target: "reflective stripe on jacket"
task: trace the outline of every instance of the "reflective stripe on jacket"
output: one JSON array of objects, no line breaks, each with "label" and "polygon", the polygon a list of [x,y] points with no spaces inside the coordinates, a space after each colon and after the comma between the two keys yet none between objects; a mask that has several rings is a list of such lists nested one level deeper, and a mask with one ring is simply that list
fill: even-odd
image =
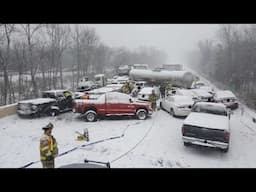
[{"label": "reflective stripe on jacket", "polygon": [[51,157],[51,156],[55,158],[56,156],[57,158],[58,153],[58,149],[56,140],[53,136],[49,136],[45,134],[44,134],[40,140],[40,158],[41,160],[45,160],[49,157]]}]

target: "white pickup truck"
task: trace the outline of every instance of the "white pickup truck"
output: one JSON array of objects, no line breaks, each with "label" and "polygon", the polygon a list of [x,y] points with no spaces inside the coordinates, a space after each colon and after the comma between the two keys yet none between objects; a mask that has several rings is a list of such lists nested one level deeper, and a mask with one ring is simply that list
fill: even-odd
[{"label": "white pickup truck", "polygon": [[224,104],[220,103],[202,102],[197,102],[192,108],[191,112],[184,121],[182,128],[182,138],[185,146],[192,145],[190,144],[209,147],[218,148],[222,150],[223,152],[227,152],[229,148],[230,136],[230,112]]}]

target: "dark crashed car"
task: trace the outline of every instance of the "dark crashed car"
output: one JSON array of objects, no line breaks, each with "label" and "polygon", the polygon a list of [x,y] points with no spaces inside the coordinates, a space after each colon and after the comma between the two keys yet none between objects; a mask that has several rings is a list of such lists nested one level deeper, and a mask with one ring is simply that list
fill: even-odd
[{"label": "dark crashed car", "polygon": [[37,117],[49,115],[48,116],[56,115],[57,113],[57,103],[55,99],[49,98],[38,98],[36,99],[27,100],[21,101],[19,102],[17,108],[17,114],[21,117]]},{"label": "dark crashed car", "polygon": [[[71,111],[73,106],[73,102],[72,95],[69,91],[65,90],[53,90],[49,91],[46,91],[42,93],[42,98],[33,99],[21,101],[18,103],[17,110],[17,114],[22,117],[30,117],[51,116],[55,116],[62,112]],[[65,95],[68,91],[69,93]]]}]

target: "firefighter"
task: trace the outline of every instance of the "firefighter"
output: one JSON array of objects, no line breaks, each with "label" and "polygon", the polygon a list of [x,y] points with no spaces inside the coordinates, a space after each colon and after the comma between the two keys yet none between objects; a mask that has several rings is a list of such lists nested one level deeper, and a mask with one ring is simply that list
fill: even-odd
[{"label": "firefighter", "polygon": [[162,85],[161,84],[160,89],[161,97],[164,98],[165,96],[165,87]]},{"label": "firefighter", "polygon": [[130,92],[129,87],[130,89],[129,84],[127,81],[124,86],[122,88],[122,93],[129,94]]},{"label": "firefighter", "polygon": [[70,91],[66,91],[65,90],[64,95],[67,99],[68,97],[72,98],[72,95]]},{"label": "firefighter", "polygon": [[157,95],[156,95],[154,90],[152,90],[152,93],[149,97],[149,101],[151,104],[151,108],[152,106],[153,111],[156,111],[156,105]]},{"label": "firefighter", "polygon": [[43,168],[54,168],[55,166],[55,159],[58,155],[58,150],[57,143],[56,139],[51,135],[52,131],[53,127],[54,127],[52,123],[49,123],[48,125],[42,128],[44,131],[44,133],[40,140],[40,157]]},{"label": "firefighter", "polygon": [[172,84],[170,83],[168,83],[165,88],[165,95],[168,96],[170,90],[171,92],[172,89]]},{"label": "firefighter", "polygon": [[72,95],[70,91],[65,91],[64,94],[66,102],[66,106],[70,108],[74,107],[73,106],[73,104]]},{"label": "firefighter", "polygon": [[132,92],[135,87],[135,82],[133,81],[132,80],[129,84],[129,93],[133,93]]}]

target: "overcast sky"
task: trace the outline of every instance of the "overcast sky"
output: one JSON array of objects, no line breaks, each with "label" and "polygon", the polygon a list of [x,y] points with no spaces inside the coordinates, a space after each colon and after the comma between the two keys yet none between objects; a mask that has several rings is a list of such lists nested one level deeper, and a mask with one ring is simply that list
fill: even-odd
[{"label": "overcast sky", "polygon": [[185,61],[184,56],[186,52],[191,50],[197,48],[197,41],[204,39],[214,39],[218,25],[214,24],[91,24],[87,26],[95,28],[97,33],[100,37],[101,41],[111,47],[126,47],[132,50],[137,48],[141,46],[153,46],[160,49],[165,51],[168,55],[168,62],[173,63],[181,63]]}]

